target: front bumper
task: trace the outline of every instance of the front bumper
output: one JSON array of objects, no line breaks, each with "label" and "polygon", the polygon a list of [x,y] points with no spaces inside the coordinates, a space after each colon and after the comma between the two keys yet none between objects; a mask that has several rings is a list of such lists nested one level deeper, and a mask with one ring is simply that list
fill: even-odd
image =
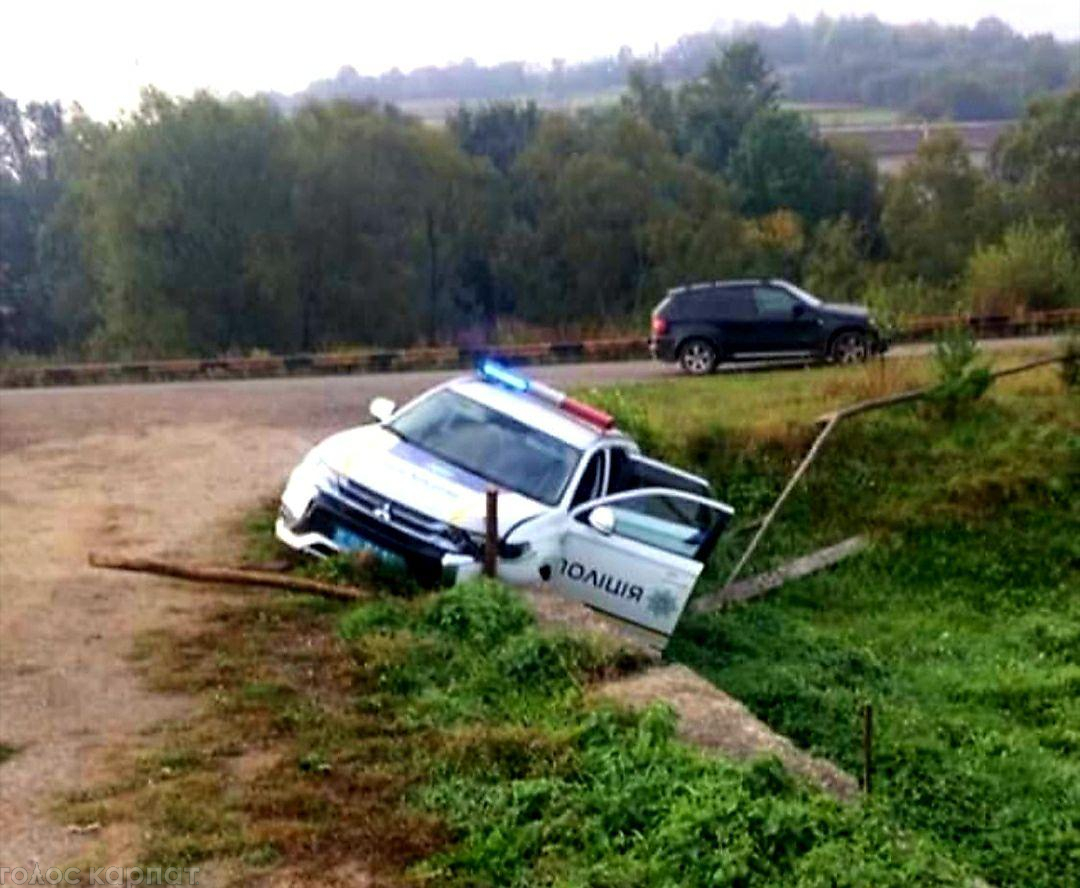
[{"label": "front bumper", "polygon": [[403,562],[407,569],[423,583],[431,585],[451,584],[479,573],[479,549],[463,531],[402,504],[388,499],[340,475],[334,480],[312,486],[302,513],[298,516],[290,512],[286,502],[290,500],[297,509],[295,491],[287,490],[275,528],[276,537],[291,548],[321,557],[360,548],[369,550],[378,556]]},{"label": "front bumper", "polygon": [[[396,551],[378,546],[402,558],[409,570],[423,582],[435,585],[451,585],[478,576],[481,570],[480,563],[470,555],[445,552],[438,558],[419,557],[409,551]],[[275,524],[275,535],[283,543],[293,549],[319,557],[326,557],[348,551],[337,544],[333,539],[318,531],[295,531],[289,527],[284,518],[279,516]]]}]

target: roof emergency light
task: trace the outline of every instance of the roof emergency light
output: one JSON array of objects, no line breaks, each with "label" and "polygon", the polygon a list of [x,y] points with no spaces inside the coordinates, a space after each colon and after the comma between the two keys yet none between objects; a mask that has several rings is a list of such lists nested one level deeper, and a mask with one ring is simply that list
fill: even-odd
[{"label": "roof emergency light", "polygon": [[530,388],[530,381],[514,373],[496,362],[489,360],[485,360],[478,366],[478,372],[481,377],[500,383],[518,392],[527,392]]},{"label": "roof emergency light", "polygon": [[599,409],[569,397],[564,393],[537,381],[528,379],[515,373],[498,363],[486,358],[477,367],[478,375],[485,380],[498,383],[520,393],[528,393],[590,424],[605,430],[612,428],[615,423],[614,417]]}]

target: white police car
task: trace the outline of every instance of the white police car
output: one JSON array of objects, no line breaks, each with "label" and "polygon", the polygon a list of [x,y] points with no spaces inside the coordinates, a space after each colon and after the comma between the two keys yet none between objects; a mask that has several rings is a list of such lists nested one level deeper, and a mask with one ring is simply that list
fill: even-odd
[{"label": "white police car", "polygon": [[732,509],[712,498],[706,480],[643,456],[632,440],[614,428],[613,417],[488,360],[472,375],[436,387],[399,409],[387,399],[375,398],[370,409],[377,423],[340,432],[319,443],[292,472],[282,497],[276,535],[291,548],[318,555],[364,548],[404,564],[426,582],[455,582],[480,573],[488,487],[498,488],[499,577],[512,584],[550,584],[567,596],[634,625],[664,636],[670,635]]}]

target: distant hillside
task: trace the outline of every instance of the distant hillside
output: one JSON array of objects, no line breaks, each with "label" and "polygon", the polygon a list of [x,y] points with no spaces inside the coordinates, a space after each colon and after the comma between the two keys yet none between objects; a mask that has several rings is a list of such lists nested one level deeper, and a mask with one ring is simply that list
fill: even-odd
[{"label": "distant hillside", "polygon": [[738,38],[757,41],[776,70],[788,100],[809,103],[842,103],[892,109],[924,119],[976,120],[1015,117],[1031,95],[1061,89],[1080,78],[1080,41],[1061,42],[1048,35],[1022,36],[996,18],[983,19],[972,28],[924,23],[892,26],[872,17],[831,19],[821,15],[809,24],[790,19],[781,26],[750,25],[726,34],[713,31],[685,35],[668,49],[640,58],[624,47],[616,55],[578,64],[566,64],[557,59],[547,69],[513,61],[486,67],[469,60],[443,67],[429,66],[405,73],[395,69],[377,76],[363,76],[350,66],[342,67],[334,78],[317,81],[297,95],[269,94],[278,105],[288,110],[309,101],[344,99],[395,103],[426,118],[440,119],[456,104],[528,98],[550,108],[616,99],[632,66],[644,63],[658,68],[669,83],[700,76],[718,48]]}]

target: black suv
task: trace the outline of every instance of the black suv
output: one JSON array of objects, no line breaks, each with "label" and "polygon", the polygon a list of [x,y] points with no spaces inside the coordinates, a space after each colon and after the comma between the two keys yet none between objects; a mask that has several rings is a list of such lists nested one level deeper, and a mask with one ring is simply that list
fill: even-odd
[{"label": "black suv", "polygon": [[711,373],[721,360],[748,358],[810,356],[840,363],[864,362],[873,352],[882,352],[888,347],[863,306],[827,304],[792,284],[780,279],[699,283],[673,288],[653,311],[650,344],[652,355],[661,361],[677,361],[686,372],[697,375]]}]

